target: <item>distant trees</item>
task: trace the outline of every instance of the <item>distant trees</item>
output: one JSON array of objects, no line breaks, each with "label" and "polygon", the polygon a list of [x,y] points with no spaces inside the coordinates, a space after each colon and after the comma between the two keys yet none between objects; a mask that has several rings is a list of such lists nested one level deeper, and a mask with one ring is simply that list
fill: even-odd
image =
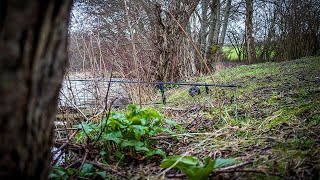
[{"label": "distant trees", "polygon": [[305,56],[309,56],[320,55],[320,1],[304,0],[306,1],[292,0],[279,0],[275,2],[276,23],[275,26],[275,37],[273,41],[276,48],[276,52],[280,59],[294,59]]},{"label": "distant trees", "polygon": [[177,55],[177,53],[181,44],[182,37],[184,36],[179,25],[180,24],[182,28],[186,28],[190,17],[193,12],[197,6],[200,0],[186,0],[182,1],[170,0],[160,2],[151,0],[140,0],[141,3],[148,17],[151,29],[151,36],[153,40],[154,46],[156,50],[156,57],[159,58],[154,61],[153,65],[157,68],[156,76],[156,80],[163,81],[174,81],[178,80],[180,76],[179,72],[179,58]]},{"label": "distant trees", "polygon": [[67,35],[69,14],[72,1],[53,1],[55,0],[43,1],[26,0],[24,1],[12,1],[0,0],[0,93],[1,97],[0,102],[0,179],[48,179],[51,160],[51,146],[53,134],[53,126],[57,104],[58,95],[67,62],[66,50],[67,46]]},{"label": "distant trees", "polygon": [[[81,11],[81,16],[75,16],[81,20],[72,24],[78,28],[73,28],[74,32],[70,36],[77,35],[80,40],[77,48],[73,48],[73,52],[78,49],[86,56],[93,53],[102,58],[105,66],[114,68],[127,78],[136,77],[137,70],[149,81],[175,81],[190,76],[207,73],[192,45],[181,31],[179,24],[184,28],[192,40],[196,44],[209,66],[213,68],[216,62],[220,62],[228,58],[228,52],[236,59],[249,63],[290,59],[319,54],[319,1],[277,0],[272,1],[258,0],[187,0],[183,1],[165,0],[149,0],[127,1],[128,13],[124,11],[124,0],[102,0],[82,1],[78,0],[76,4],[77,11]],[[132,57],[131,41],[135,42],[137,59],[142,66],[135,68]],[[82,32],[87,37],[94,37],[90,41],[79,36]],[[95,46],[94,51],[84,45],[93,44],[101,44]],[[133,29],[132,36],[129,36],[129,28]],[[86,48],[87,54],[81,48]],[[129,27],[127,21],[131,22]]]}]

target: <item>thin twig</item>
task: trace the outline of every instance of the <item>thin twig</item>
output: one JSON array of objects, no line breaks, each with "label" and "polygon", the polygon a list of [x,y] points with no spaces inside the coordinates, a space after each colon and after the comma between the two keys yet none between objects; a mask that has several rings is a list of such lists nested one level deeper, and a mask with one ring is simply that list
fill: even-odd
[{"label": "thin twig", "polygon": [[[124,2],[127,22],[130,33],[131,46],[132,46],[133,53],[132,53],[135,64],[137,74],[138,84],[138,92],[139,100],[139,104],[140,110],[142,107],[141,93],[140,72],[138,66],[138,61],[137,52],[135,44],[133,40],[134,37],[132,27],[130,22],[128,9],[127,5],[126,0],[123,0]],[[140,64],[141,66],[141,63]]]},{"label": "thin twig", "polygon": [[54,167],[56,165],[61,157],[65,152],[61,151],[59,155],[57,157],[52,164]]},{"label": "thin twig", "polygon": [[223,168],[222,168],[219,170],[216,171],[224,171],[228,170],[235,169],[239,168],[252,163],[252,161],[248,161],[248,162],[241,163],[236,165],[230,166]]},{"label": "thin twig", "polygon": [[101,127],[100,132],[98,136],[98,137],[93,144],[93,146],[95,146],[97,142],[98,142],[102,135],[102,134],[105,130],[106,126],[107,126],[109,117],[111,110],[112,105],[115,100],[111,102],[109,106],[108,107],[108,102],[109,94],[111,86],[111,81],[113,74],[113,70],[111,70],[110,76],[108,84],[107,92],[105,98],[105,106],[103,112],[104,112],[108,111],[106,117],[106,122],[104,126],[102,126],[103,122],[103,117],[102,115],[101,122]]},{"label": "thin twig", "polygon": [[211,136],[216,135],[214,136],[219,136],[222,134],[220,133],[221,134],[215,133],[185,133],[183,134],[177,134],[165,135],[161,136],[151,137],[151,139],[166,139],[174,137],[181,136],[194,137],[196,135],[200,136],[207,135]]},{"label": "thin twig", "polygon": [[89,151],[86,147],[85,152],[85,154],[82,161],[81,166],[78,168],[81,170],[83,166],[86,161]]},{"label": "thin twig", "polygon": [[233,170],[225,170],[221,171],[221,170],[214,171],[214,173],[233,173],[237,172],[250,173],[256,173],[268,175],[275,176],[284,177],[279,173],[268,173],[264,171],[260,170],[248,169],[244,170],[240,169],[237,169]]},{"label": "thin twig", "polygon": [[97,162],[87,161],[86,162],[91,164],[106,171],[113,173],[125,179],[128,179],[126,175],[123,174],[118,171],[113,169],[110,167],[108,167],[103,164]]},{"label": "thin twig", "polygon": [[71,134],[68,140],[63,144],[55,151],[52,153],[55,154],[63,149],[70,141],[70,139],[71,139],[76,135],[79,130],[77,128],[77,132],[76,130],[73,134]]}]

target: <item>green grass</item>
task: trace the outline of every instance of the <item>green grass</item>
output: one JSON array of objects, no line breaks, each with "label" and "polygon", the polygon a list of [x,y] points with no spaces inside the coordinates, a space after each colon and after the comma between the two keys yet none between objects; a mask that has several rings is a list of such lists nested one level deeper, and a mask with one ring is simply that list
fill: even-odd
[{"label": "green grass", "polygon": [[230,46],[224,46],[222,49],[223,53],[226,55],[227,59],[232,60],[238,60],[240,59],[236,52],[235,48],[234,48]]},{"label": "green grass", "polygon": [[[237,174],[241,177],[245,177],[249,179],[282,178],[295,178],[310,179],[319,177],[320,169],[320,66],[320,57],[311,57],[278,63],[266,63],[241,66],[226,70],[214,75],[218,83],[235,84],[242,86],[236,90],[226,88],[218,88],[222,110],[221,118],[217,99],[214,88],[211,88],[211,94],[207,95],[201,86],[201,94],[193,98],[189,96],[187,87],[178,87],[168,98],[168,102],[174,102],[169,106],[186,110],[198,107],[198,109],[185,114],[181,114],[164,111],[163,113],[175,120],[184,123],[188,132],[213,132],[220,130],[224,135],[213,139],[201,147],[205,150],[200,155],[208,155],[206,149],[221,153],[224,157],[231,157],[246,161],[253,160],[253,164],[248,169],[260,170],[266,173]],[[210,77],[196,77],[193,82],[212,83]],[[266,174],[276,174],[274,177]]]},{"label": "green grass", "polygon": [[[224,46],[222,49],[222,51],[225,55],[228,60],[243,60],[243,57],[239,57],[237,53],[235,48],[231,46]],[[262,49],[260,48],[256,48],[256,53],[258,57],[261,55],[262,51]],[[275,57],[276,53],[275,51],[272,51],[270,55],[270,57],[271,59]]]}]

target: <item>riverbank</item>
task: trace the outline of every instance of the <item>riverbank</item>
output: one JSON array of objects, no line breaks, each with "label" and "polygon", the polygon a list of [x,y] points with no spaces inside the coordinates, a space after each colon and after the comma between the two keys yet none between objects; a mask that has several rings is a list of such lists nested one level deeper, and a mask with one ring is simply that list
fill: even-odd
[{"label": "riverbank", "polygon": [[[235,158],[241,166],[228,170],[221,169],[213,171],[210,178],[241,179],[318,179],[320,174],[320,109],[319,105],[320,99],[320,57],[314,57],[278,63],[265,63],[240,66],[235,68],[224,70],[214,76],[217,82],[225,84],[236,84],[242,86],[236,89],[224,88],[218,88],[218,97],[215,88],[211,88],[208,95],[204,87],[200,87],[201,94],[193,97],[188,95],[189,86],[176,87],[166,90],[168,105],[154,104],[142,107],[155,109],[160,112],[165,119],[169,118],[174,122],[181,124],[182,132],[172,128],[179,134],[175,136],[156,136],[151,138],[159,141],[153,148],[163,149],[167,155],[176,155],[187,154],[202,159],[208,156],[212,159],[221,158]],[[80,145],[74,140],[69,146],[76,149],[79,145],[78,158],[97,161],[104,166],[95,166],[94,172],[106,171],[109,178],[123,177],[139,179],[156,178],[164,171],[160,167],[161,155],[150,158],[140,155],[133,156],[131,151],[121,152],[128,158],[122,159],[118,156],[107,154],[100,155],[103,150],[94,149],[91,142]],[[186,177],[181,171],[171,170],[165,174],[164,178],[182,179]],[[94,124],[99,124],[103,116],[95,118],[90,116],[92,124],[83,127],[88,131],[96,130]],[[197,77],[192,80],[193,82],[212,83],[210,77]],[[116,118],[125,121],[120,113],[129,113],[124,110],[112,118],[112,123]],[[85,156],[84,150],[86,146],[93,148],[90,154]],[[114,136],[110,137],[106,135],[104,138],[119,141]],[[129,112],[131,117],[137,111]],[[75,177],[75,174],[66,174],[70,177]],[[85,120],[80,116],[78,121]],[[64,144],[59,141],[58,145]],[[155,115],[154,111],[149,112]],[[69,133],[71,137],[73,131]]]}]

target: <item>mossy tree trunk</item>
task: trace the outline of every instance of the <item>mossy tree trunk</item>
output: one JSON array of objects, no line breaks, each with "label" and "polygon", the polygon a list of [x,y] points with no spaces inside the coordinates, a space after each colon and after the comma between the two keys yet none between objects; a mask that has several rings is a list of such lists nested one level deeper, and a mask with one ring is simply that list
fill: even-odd
[{"label": "mossy tree trunk", "polygon": [[50,150],[53,132],[53,123],[55,116],[58,96],[64,73],[67,62],[67,57],[66,53],[68,21],[72,2],[71,0],[55,0],[39,1],[33,0],[0,0],[0,96],[1,94],[0,104],[0,179],[47,179],[50,168],[51,156]]},{"label": "mossy tree trunk", "polygon": [[256,53],[254,41],[253,32],[253,20],[252,22],[253,16],[253,0],[246,0],[246,20],[245,24],[246,28],[246,41],[247,45],[248,61],[249,63],[253,63],[256,62]]}]

